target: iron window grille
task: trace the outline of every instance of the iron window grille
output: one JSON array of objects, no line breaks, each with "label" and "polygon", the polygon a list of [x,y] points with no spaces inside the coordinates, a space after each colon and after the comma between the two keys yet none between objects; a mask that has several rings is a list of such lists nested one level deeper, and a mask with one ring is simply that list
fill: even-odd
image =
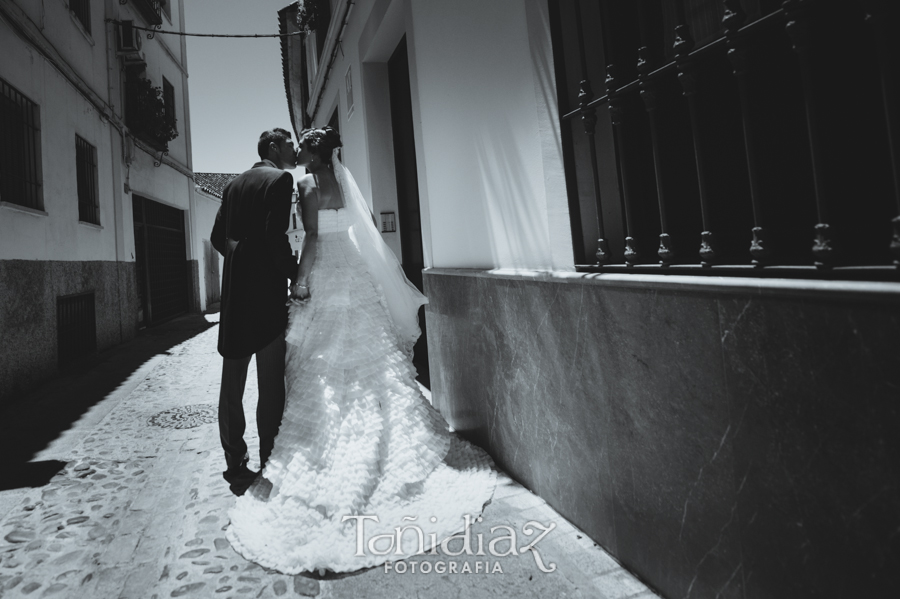
[{"label": "iron window grille", "polygon": [[96,324],[95,295],[94,291],[67,296],[61,296],[57,298],[57,326],[58,358],[59,366],[63,367],[75,361],[86,354],[94,352],[97,348],[96,339]]},{"label": "iron window grille", "polygon": [[165,115],[168,123],[174,130],[177,120],[176,115],[174,86],[163,76],[162,94],[163,98]]},{"label": "iron window grille", "polygon": [[87,33],[91,34],[91,23],[90,0],[69,0],[69,9],[78,20],[86,31]]},{"label": "iron window grille", "polygon": [[43,209],[41,182],[42,181],[41,164],[39,107],[4,80],[0,79],[0,201],[12,203],[39,210]]},{"label": "iron window grille", "polygon": [[76,135],[76,168],[79,220],[87,223],[100,224],[99,204],[97,152],[96,148],[81,137]]},{"label": "iron window grille", "polygon": [[834,0],[549,0],[565,169],[575,255],[580,270],[831,278],[896,279],[900,260],[900,199],[898,185],[897,68],[890,62],[898,53],[898,37],[887,33],[898,25],[898,3],[887,0],[847,3]]}]

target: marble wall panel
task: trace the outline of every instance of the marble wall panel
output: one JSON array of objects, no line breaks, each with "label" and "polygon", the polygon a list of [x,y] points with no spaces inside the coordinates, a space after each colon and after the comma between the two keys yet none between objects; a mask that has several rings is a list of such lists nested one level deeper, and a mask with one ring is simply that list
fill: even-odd
[{"label": "marble wall panel", "polygon": [[743,597],[741,580],[733,575],[740,565],[740,550],[732,498],[734,494],[731,429],[718,332],[718,315],[711,297],[633,288],[621,289],[587,286],[585,292],[599,297],[603,307],[592,318],[606,320],[608,335],[601,339],[598,368],[606,371],[614,424],[610,446],[610,461],[616,488],[617,555],[623,563],[645,576],[674,597]]},{"label": "marble wall panel", "polygon": [[645,286],[585,278],[504,276],[470,271],[425,271],[434,401],[455,427],[488,449],[500,466],[541,496],[667,597],[821,597],[884,596],[899,590],[900,522],[900,318],[896,295],[821,294],[814,290],[787,291],[776,284],[769,293],[756,288],[663,283]]},{"label": "marble wall panel", "polygon": [[429,329],[429,353],[438,352],[431,358],[433,398],[453,427],[489,450],[502,468],[552,503],[565,517],[577,522],[608,547],[615,547],[612,482],[605,453],[609,436],[610,409],[601,403],[605,400],[601,373],[581,369],[586,362],[594,363],[597,332],[564,325],[570,315],[563,306],[569,304],[588,313],[597,309],[590,296],[577,289],[544,287],[533,293],[515,281],[497,281],[428,276],[425,281],[426,292],[431,300],[426,313]]},{"label": "marble wall panel", "polygon": [[900,427],[900,313],[896,305],[872,303],[831,303],[737,298],[719,300],[726,371],[735,424],[736,477],[743,481],[738,498],[748,599],[775,597],[888,597],[900,590]]}]

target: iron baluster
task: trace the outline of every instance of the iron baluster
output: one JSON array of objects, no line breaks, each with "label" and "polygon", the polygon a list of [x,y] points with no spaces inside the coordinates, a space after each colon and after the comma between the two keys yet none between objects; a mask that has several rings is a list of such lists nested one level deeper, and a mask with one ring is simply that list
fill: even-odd
[{"label": "iron baluster", "polygon": [[761,266],[771,253],[763,223],[760,188],[759,184],[755,135],[752,116],[753,105],[750,96],[750,83],[748,79],[750,68],[749,43],[747,37],[738,33],[746,18],[738,0],[724,0],[725,11],[723,19],[727,48],[727,55],[733,68],[733,72],[737,80],[742,114],[742,123],[754,225],[752,229],[752,239],[749,252],[755,265]]},{"label": "iron baluster", "polygon": [[[900,100],[897,96],[897,76],[895,62],[898,49],[893,33],[888,33],[888,18],[889,4],[897,0],[861,0],[866,13],[866,20],[872,28],[877,49],[881,75],[881,84],[888,138],[889,153],[897,215],[892,220],[893,232],[890,249],[894,259],[894,265],[900,268],[900,156],[897,155],[899,142],[897,104]],[[897,17],[897,9],[894,5],[894,16]]]},{"label": "iron baluster", "polygon": [[632,200],[630,187],[628,181],[625,143],[626,125],[622,95],[617,92],[616,67],[610,63],[607,67],[606,87],[609,109],[614,132],[618,158],[617,163],[617,170],[620,192],[625,215],[626,232],[624,257],[627,265],[632,266],[639,260],[640,254],[633,234],[634,221],[632,211]]},{"label": "iron baluster", "polygon": [[647,110],[651,136],[652,152],[659,210],[661,231],[657,253],[663,266],[667,266],[673,262],[675,255],[667,229],[667,223],[665,199],[661,161],[661,152],[658,128],[658,115],[656,111],[658,104],[657,85],[648,77],[653,68],[648,59],[649,50],[647,46],[643,46],[638,50],[639,58],[637,68],[639,73],[640,87],[640,96]]},{"label": "iron baluster", "polygon": [[580,2],[576,0],[574,5],[577,27],[577,32],[582,78],[580,84],[578,97],[579,107],[588,141],[590,155],[593,189],[597,209],[598,229],[599,236],[596,255],[598,265],[609,263],[610,255],[604,229],[602,210],[599,172],[597,160],[595,133],[597,119],[596,110],[590,103],[594,96],[591,84],[587,74],[587,70]]},{"label": "iron baluster", "polygon": [[678,79],[682,86],[683,94],[687,100],[692,128],[692,137],[698,181],[699,196],[703,229],[701,233],[701,246],[699,252],[702,266],[709,266],[716,256],[714,237],[710,226],[711,222],[709,209],[699,117],[699,113],[697,105],[698,79],[697,65],[690,55],[694,42],[685,23],[684,25],[683,9],[679,15],[681,22],[675,29],[676,36],[674,45],[676,65],[678,70]]},{"label": "iron baluster", "polygon": [[596,257],[599,265],[609,262],[610,257],[607,240],[605,238],[602,209],[600,186],[595,137],[595,129],[597,120],[596,109],[587,105],[594,96],[589,79],[581,80],[579,95],[579,102],[583,122],[588,139],[590,154],[593,188],[597,209],[598,228],[599,236]]},{"label": "iron baluster", "polygon": [[812,250],[817,268],[827,268],[833,264],[835,252],[832,243],[827,211],[827,185],[818,125],[816,96],[813,88],[812,61],[812,44],[809,20],[810,0],[785,0],[782,4],[786,21],[785,29],[791,39],[794,51],[798,54],[802,84],[812,165],[814,190],[816,201],[818,223],[814,226],[816,234]]}]

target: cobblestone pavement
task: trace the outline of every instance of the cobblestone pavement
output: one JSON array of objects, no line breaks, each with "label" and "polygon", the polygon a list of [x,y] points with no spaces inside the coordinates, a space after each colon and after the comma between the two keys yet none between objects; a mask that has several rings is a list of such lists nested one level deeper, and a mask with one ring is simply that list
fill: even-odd
[{"label": "cobblestone pavement", "polygon": [[[556,526],[534,545],[537,552],[522,550],[503,557],[428,555],[347,575],[285,575],[259,567],[236,554],[225,538],[227,511],[234,501],[221,475],[224,465],[219,444],[215,410],[221,363],[215,348],[217,330],[193,315],[153,334],[172,337],[172,347],[147,359],[139,356],[130,372],[122,373],[125,357],[149,346],[141,339],[118,346],[88,373],[54,381],[2,415],[8,438],[33,439],[40,424],[65,411],[65,404],[83,388],[109,390],[31,457],[28,467],[36,471],[59,470],[53,475],[0,491],[0,597],[117,598],[287,597],[537,597],[651,598],[656,596],[543,501],[501,473],[494,497],[470,532],[473,549],[515,530],[520,548],[537,539],[541,531],[524,526],[530,521]],[[255,421],[255,371],[252,363],[244,402],[249,424]],[[247,426],[251,455],[258,450],[252,426]],[[510,551],[508,541],[498,541],[498,552]]]}]

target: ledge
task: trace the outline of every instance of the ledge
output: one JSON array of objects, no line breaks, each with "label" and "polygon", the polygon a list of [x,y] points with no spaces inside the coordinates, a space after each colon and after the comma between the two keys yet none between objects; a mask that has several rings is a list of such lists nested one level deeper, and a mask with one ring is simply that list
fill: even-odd
[{"label": "ledge", "polygon": [[155,162],[166,165],[192,180],[194,179],[194,175],[193,171],[179,161],[159,151],[154,149],[148,144],[139,138],[130,133],[128,134],[133,141],[135,146],[153,158]]},{"label": "ledge", "polygon": [[101,225],[96,223],[92,223],[87,221],[78,220],[79,225],[87,226],[86,227],[98,230],[102,230],[105,228]]},{"label": "ledge", "polygon": [[0,201],[0,207],[9,209],[34,216],[48,216],[48,213],[44,210],[32,208],[24,206],[10,202]]},{"label": "ledge", "polygon": [[542,271],[507,269],[482,270],[477,269],[430,268],[423,271],[424,275],[458,276],[504,280],[517,280],[541,283],[590,285],[610,288],[651,290],[666,292],[678,291],[702,294],[719,294],[764,297],[824,299],[843,299],[857,301],[887,302],[900,304],[900,282],[834,281],[776,278],[728,277],[677,275],[627,274],[610,273],[604,274],[561,271]]}]

